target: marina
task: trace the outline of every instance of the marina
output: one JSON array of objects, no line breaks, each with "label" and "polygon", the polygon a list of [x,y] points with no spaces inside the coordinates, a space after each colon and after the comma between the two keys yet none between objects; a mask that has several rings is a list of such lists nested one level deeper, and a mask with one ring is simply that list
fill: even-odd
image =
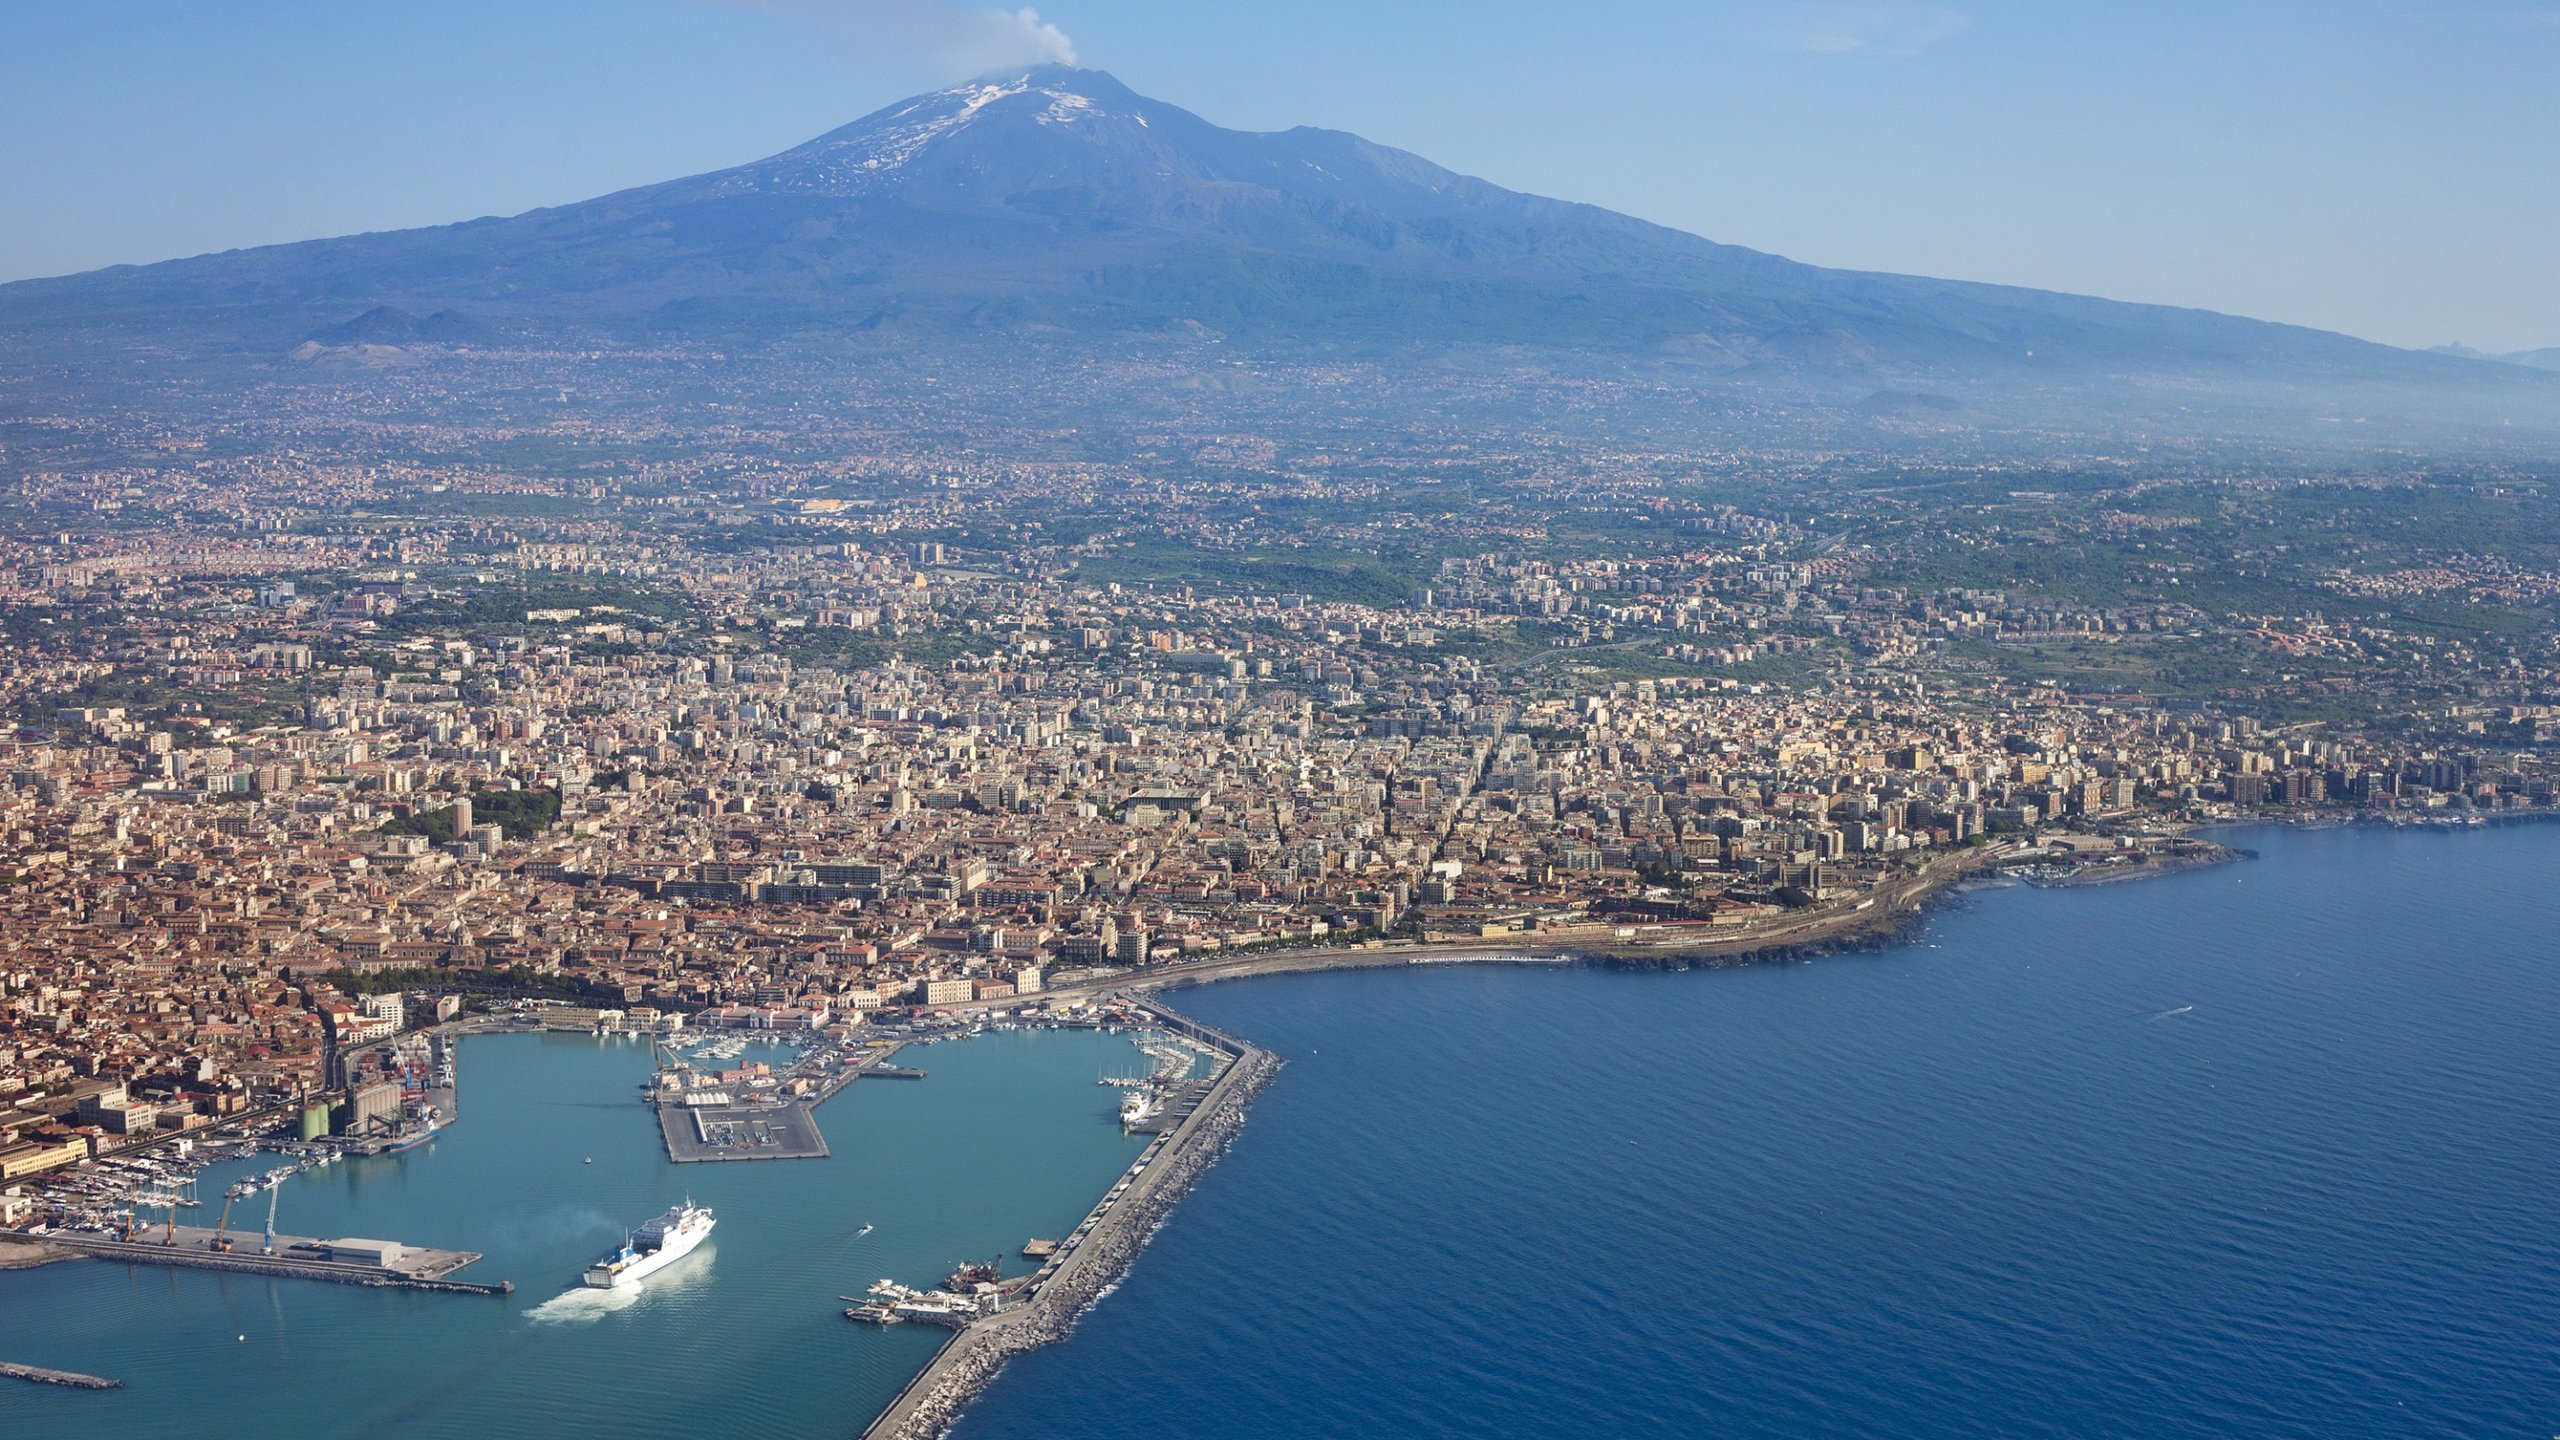
[{"label": "marina", "polygon": [[[633,1395],[672,1425],[700,1433],[747,1424],[772,1434],[821,1429],[846,1410],[876,1413],[873,1436],[920,1437],[942,1433],[1001,1369],[1019,1363],[1021,1379],[1004,1381],[967,1433],[1013,1433],[1025,1410],[1059,1391],[1060,1363],[1026,1355],[1081,1324],[1087,1334],[1122,1334],[1132,1313],[1147,1315],[1145,1345],[1159,1344],[1169,1322],[1161,1305],[1133,1311],[1134,1294],[1086,1319],[1093,1300],[1114,1286],[1189,1186],[1238,1130],[1246,1104],[1278,1068],[1277,1056],[1165,1007],[1152,992],[1120,991],[1097,999],[1119,1016],[1111,1022],[990,1020],[950,1027],[948,1042],[893,1035],[905,1060],[938,1043],[931,1082],[855,1090],[859,1100],[829,1112],[836,1152],[795,1167],[674,1167],[631,1101],[652,1073],[645,1047],[567,1035],[494,1037],[467,1042],[493,1084],[470,1127],[457,1127],[430,1150],[392,1159],[323,1163],[294,1149],[205,1140],[188,1157],[97,1170],[121,1183],[165,1180],[210,1155],[198,1184],[210,1205],[230,1181],[258,1182],[277,1169],[300,1167],[275,1183],[297,1230],[322,1234],[486,1235],[491,1267],[517,1276],[548,1275],[575,1286],[580,1300],[518,1294],[491,1305],[413,1305],[401,1322],[435,1347],[437,1374],[469,1374],[472,1385],[439,1389],[435,1419],[412,1427],[427,1435],[494,1433],[530,1415],[549,1434],[603,1433],[572,1401],[602,1384]],[[2399,966],[2342,959],[2326,950],[2299,949],[2260,982],[2219,956],[2189,964],[2155,957],[2139,976],[2122,967],[2046,978],[2051,959],[2037,945],[2045,905],[2123,909],[2130,922],[2149,898],[2122,887],[2050,893],[2020,888],[1986,893],[1974,909],[1952,912],[1944,925],[1980,930],[2022,905],[2038,907],[2013,925],[2016,984],[1997,990],[1999,1023],[1932,989],[1932,970],[1956,962],[1953,950],[1889,966],[1870,960],[1729,975],[1695,996],[1680,990],[1658,995],[1659,979],[1594,971],[1498,971],[1464,980],[1401,978],[1391,971],[1348,972],[1306,983],[1344,995],[1385,996],[1422,984],[1460,1004],[1518,992],[1500,1013],[1511,1051],[1530,1048],[1557,1025],[1553,993],[1570,993],[1607,1020],[1591,1022],[1576,1056],[1624,1086],[1636,1061],[1617,1046],[1615,1026],[1632,1023],[1610,1005],[1680,1010],[1691,1028],[1732,1044],[1773,1044],[1749,1037],[1784,1032],[1759,1025],[1717,1030],[1718,1005],[1770,1017],[1792,1015],[1807,1004],[1839,1008],[1842,1025],[1919,1004],[1944,1028],[1987,1027],[1986,1035],[2043,1035],[2056,1030],[2048,996],[2063,995],[2074,1018],[2116,1007],[2123,1024],[2073,1030],[2071,1045],[2039,1060],[2041,1065],[2077,1064],[2093,1049],[2140,1068],[2160,1049],[2212,1044],[2244,1006],[2258,1005],[2258,1031],[2275,1023],[2303,989],[2286,977],[2317,965],[2361,965],[2370,977],[2399,976]],[[70,1424],[68,1409],[11,1409],[28,1403],[104,1407],[161,1402],[127,1398],[161,1389],[152,1378],[172,1376],[172,1360],[148,1348],[118,1347],[120,1328],[81,1324],[84,1304],[146,1334],[218,1334],[227,1347],[237,1329],[254,1345],[286,1337],[339,1368],[365,1365],[361,1306],[405,1303],[346,1284],[240,1286],[243,1274],[199,1273],[180,1267],[59,1265],[1,1274],[0,1353],[77,1372],[120,1375],[134,1390],[45,1401],[46,1386],[23,1385],[0,1391],[0,1426],[26,1413]],[[1354,1128],[1381,1087],[1373,1070],[1400,1030],[1381,1020],[1346,1021],[1340,1003],[1292,1006],[1293,986],[1269,986],[1261,1011],[1237,1006],[1221,993],[1214,1014],[1242,1014],[1273,1034],[1272,1050],[1308,1055],[1326,1075],[1355,1064],[1374,1068],[1317,1134],[1297,1123],[1291,1174],[1322,1169],[1309,1152],[1349,1146],[1355,1169],[1380,1170],[1415,1137],[1395,1139]],[[724,1217],[717,1237],[639,1285],[597,1290],[574,1278],[634,1220],[656,1212],[688,1187]],[[699,1373],[661,1374],[650,1357],[716,1333],[728,1351],[825,1379],[785,1394],[700,1385]],[[226,1377],[196,1367],[185,1370],[185,1388],[207,1390],[279,1435],[335,1433],[297,1422],[253,1389],[222,1390]],[[1117,1110],[1126,1093],[1169,1086],[1199,1087],[1198,1099],[1155,1134],[1123,1131]],[[1641,1127],[1608,1133],[1603,1152],[1639,1173],[1672,1148]],[[20,1296],[39,1294],[70,1322],[59,1336],[7,1320]],[[108,1426],[115,1434],[187,1435],[190,1416],[171,1405],[141,1424]],[[1528,1079],[1506,1071],[1478,1082],[1507,1097],[1497,1113],[1530,1114]],[[993,1254],[999,1245],[1022,1247],[1018,1274],[986,1261],[984,1277],[953,1270],[953,1256]],[[1719,1285],[1737,1294],[1749,1290],[1750,1256],[1719,1249],[1691,1261],[1734,1269]],[[1720,1209],[1720,1229],[1740,1235],[1774,1223],[1763,1209],[1737,1200]],[[2259,921],[2255,885],[2209,916],[2215,924],[2244,928]],[[1375,1331],[1376,1317],[1328,1311],[1327,1327],[1361,1335],[1364,1350],[1390,1343]],[[2394,1024],[2429,1015],[2424,989],[2392,989]],[[179,1206],[175,1234],[193,1241],[215,1217],[211,1208]],[[1118,1372],[1134,1363],[1102,1341],[1102,1350],[1062,1357],[1069,1371],[1098,1357]],[[1340,1248],[1339,1232],[1318,1228],[1289,1248],[1300,1255]],[[2177,991],[2137,1005],[2114,998],[2175,976]],[[2180,1103],[2210,1107],[2225,1103],[2204,1075]],[[1326,1226],[1337,1207],[1314,1203],[1286,1224]],[[166,1211],[152,1210],[137,1249],[172,1231]],[[1432,1291],[1445,1284],[1447,1257],[1425,1254],[1421,1263]],[[1706,1147],[1701,1163],[1731,1164],[1709,1131],[1684,1143]],[[1639,1334],[1651,1375],[1663,1375],[1661,1338]],[[1445,1038],[1426,1041],[1433,1066],[1461,1063]],[[1187,1396],[1177,1413],[1211,1415],[1215,1397]],[[2135,1114],[2113,1133],[2151,1137],[2159,1132]],[[507,1198],[490,1209],[488,1176],[508,1176]],[[358,1412],[353,1423],[383,1424],[396,1412],[380,1406]],[[1197,1276],[1188,1278],[1176,1312],[1197,1310]],[[1550,1184],[1586,1187],[1587,1160]],[[1113,1403],[1070,1385],[1077,1408]],[[1411,1223],[1399,1222],[1400,1251],[1420,1245]],[[1569,1150],[1579,1131],[1548,1135],[1546,1146]],[[1874,1010],[1864,998],[1883,986],[1895,1005]],[[2209,901],[2222,890],[2192,876],[2185,883]],[[1499,1296],[1495,1302],[1525,1327],[1533,1317]],[[1727,1355],[1714,1363],[1737,1375],[1754,1367]],[[1869,1104],[1872,1086],[1851,1086],[1848,1104]],[[1261,1217],[1275,1201],[1258,1191],[1247,1208]],[[1007,1392],[1018,1383],[1042,1387],[1033,1402]],[[1235,1208],[1233,1195],[1206,1202],[1209,1215]],[[2093,1094],[2111,1105],[2127,1090],[2113,1085]],[[280,1317],[263,1331],[259,1313],[271,1303]],[[1735,1073],[1772,1073],[1766,1057]],[[1745,1063],[1709,1056],[1699,1062],[1732,1069]],[[895,1155],[901,1164],[892,1179],[878,1157]],[[2428,1034],[2440,1040],[2447,1016],[2435,1016]],[[1232,1249],[1234,1234],[1219,1230],[1213,1244]],[[1296,1302],[1332,1306],[1338,1301],[1319,1294]],[[1373,998],[1353,1007],[1366,1015],[1382,1008]],[[1632,1258],[1614,1251],[1610,1262],[1623,1269]],[[1782,1135],[1765,1123],[1748,1133]],[[1854,1050],[1833,1058],[1854,1067]],[[1142,1369],[1152,1387],[1165,1377]],[[2495,858],[2463,857],[2473,867]],[[1472,1026],[1490,1022],[1468,1010]],[[1785,1223],[1773,1243],[1788,1243]]]},{"label": "marina", "polygon": [[[918,1291],[886,1279],[873,1288],[872,1299],[845,1312],[847,1318],[881,1325],[915,1321],[954,1330],[952,1337],[864,1430],[862,1440],[933,1440],[942,1435],[1013,1356],[1063,1339],[1078,1317],[1123,1275],[1182,1194],[1233,1138],[1251,1101],[1273,1078],[1281,1062],[1268,1052],[1149,1000],[1144,1026],[1163,1031],[1163,1042],[1141,1044],[1157,1071],[1139,1084],[1138,1094],[1169,1084],[1200,1087],[1175,1119],[1168,1115],[1161,1130],[1063,1241],[1026,1243],[1025,1256],[1041,1247],[1039,1268],[1015,1282],[999,1281],[993,1262],[978,1273],[957,1272],[941,1291]],[[1195,1060],[1209,1064],[1211,1075],[1195,1080],[1189,1073]]]},{"label": "marina", "polygon": [[[931,1080],[845,1089],[825,1112],[833,1154],[788,1166],[673,1164],[652,1115],[634,1101],[653,1066],[646,1043],[516,1030],[467,1035],[459,1046],[475,1097],[430,1146],[400,1156],[309,1165],[234,1207],[240,1250],[254,1250],[271,1201],[284,1242],[355,1235],[463,1245],[486,1256],[446,1281],[512,1278],[514,1293],[469,1301],[428,1287],[317,1283],[305,1275],[73,1258],[0,1274],[0,1355],[21,1363],[123,1379],[127,1389],[92,1394],[33,1384],[0,1385],[0,1433],[98,1433],[130,1440],[190,1440],[218,1413],[224,1428],[294,1440],[372,1429],[423,1436],[845,1433],[890,1400],[951,1332],[921,1323],[855,1326],[840,1313],[884,1275],[930,1287],[962,1256],[987,1257],[1033,1236],[1064,1236],[1123,1173],[1145,1139],[1124,1135],[1095,1074],[1141,1062],[1130,1035],[1073,1027],[993,1027],[898,1054]],[[588,1287],[583,1270],[689,1191],[720,1223],[690,1254],[631,1285]],[[198,1144],[200,1207],[179,1209],[179,1236],[216,1224],[226,1188],[302,1158],[228,1141]],[[310,1390],[275,1382],[280,1355],[310,1373],[379,1374],[384,1336],[395,1331],[405,1385],[355,1387],[315,1407]],[[675,1352],[796,1377],[790,1386],[716,1382],[700,1364],[668,1365]],[[786,1070],[781,1047],[750,1043],[725,1066],[763,1058]],[[601,1388],[625,1403],[607,1414],[590,1403]],[[166,1231],[165,1213],[146,1210],[153,1242]]]},{"label": "marina", "polygon": [[[657,1067],[643,1090],[646,1101],[654,1109],[666,1155],[674,1163],[817,1159],[830,1153],[816,1110],[858,1080],[925,1080],[925,1069],[889,1063],[908,1048],[1027,1028],[1093,1028],[1107,1023],[1083,1014],[1094,1007],[1079,1005],[1077,1014],[1011,1014],[1002,1019],[934,1017],[896,1037],[830,1041],[794,1055],[779,1072],[757,1061],[715,1070],[696,1061],[742,1062],[749,1042],[731,1037],[689,1048],[652,1041]],[[1155,1067],[1147,1077],[1104,1077],[1104,1082],[1127,1089],[1120,1110],[1121,1126],[1132,1134],[1161,1134],[1188,1116],[1207,1092],[1191,1073],[1211,1051],[1169,1032],[1139,1035],[1140,1051]]]},{"label": "marina", "polygon": [[907,1042],[834,1040],[796,1054],[779,1073],[760,1061],[722,1070],[698,1066],[697,1060],[740,1061],[749,1041],[728,1037],[690,1049],[652,1042],[659,1064],[644,1090],[646,1101],[655,1109],[667,1157],[677,1163],[824,1158],[830,1152],[814,1111],[860,1078],[924,1080],[924,1070],[886,1064]]},{"label": "marina", "polygon": [[[937,1286],[879,1278],[840,1300],[842,1317],[885,1329],[922,1327],[951,1335],[899,1414],[941,1413],[965,1387],[967,1367],[1054,1337],[1134,1256],[1148,1227],[1218,1144],[1210,1117],[1228,1100],[1227,1126],[1272,1064],[1270,1057],[1128,994],[1111,993],[1059,1009],[964,1017],[923,1017],[861,1041],[827,1038],[798,1048],[766,1037],[724,1036],[680,1048],[651,1040],[643,1092],[668,1163],[761,1159],[829,1160],[831,1151],[814,1112],[861,1079],[926,1080],[925,1068],[899,1062],[921,1047],[1047,1032],[1081,1033],[1141,1062],[1133,1074],[1119,1061],[1102,1066],[1114,1129],[1143,1145],[1077,1222],[1022,1245],[1027,1272],[1006,1277],[1002,1257],[962,1264]],[[47,1233],[0,1242],[0,1264],[14,1250],[34,1260],[81,1257],[131,1266],[325,1282],[332,1285],[512,1297],[514,1283],[457,1278],[481,1252],[275,1232],[276,1207],[337,1167],[361,1163],[364,1175],[389,1176],[446,1134],[456,1101],[453,1038],[443,1033],[406,1038],[369,1061],[357,1083],[398,1087],[396,1109],[339,1133],[278,1133],[212,1138],[155,1154],[119,1156],[66,1179],[63,1197],[82,1201]],[[631,1294],[700,1283],[696,1268],[670,1269],[698,1248],[708,1255],[709,1209],[686,1203],[637,1228],[579,1274],[579,1289]],[[597,1055],[640,1054],[596,1037]],[[588,1171],[597,1156],[581,1153],[570,1162]],[[543,1036],[543,1045],[573,1044],[569,1036]]]},{"label": "marina", "polygon": [[[218,1213],[206,1250],[214,1254],[230,1254],[239,1238],[232,1221],[249,1219],[241,1204],[267,1195],[265,1231],[272,1236],[277,1190],[293,1180],[344,1162],[393,1159],[425,1150],[453,1123],[458,1082],[453,1030],[418,1031],[351,1054],[351,1083],[333,1090],[314,1092],[189,1133],[143,1138],[80,1166],[43,1175],[27,1187],[41,1207],[42,1233],[130,1240],[157,1230],[166,1242],[181,1212]],[[216,1189],[200,1186],[198,1178],[216,1166],[233,1170]]]}]

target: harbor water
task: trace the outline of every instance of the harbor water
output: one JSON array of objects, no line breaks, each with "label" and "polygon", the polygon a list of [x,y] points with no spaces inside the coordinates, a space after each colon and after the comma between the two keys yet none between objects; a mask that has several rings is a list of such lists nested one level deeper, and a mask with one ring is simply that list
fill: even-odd
[{"label": "harbor water", "polygon": [[[80,1261],[0,1274],[0,1359],[117,1377],[126,1388],[94,1394],[0,1383],[0,1435],[547,1437],[849,1435],[903,1385],[944,1336],[923,1326],[879,1329],[846,1322],[839,1299],[885,1277],[932,1285],[964,1259],[1006,1254],[1008,1275],[1033,1268],[1013,1255],[1027,1238],[1064,1236],[1144,1145],[1116,1125],[1118,1094],[1093,1079],[1144,1067],[1130,1035],[1048,1030],[992,1033],[905,1050],[925,1081],[860,1081],[817,1112],[832,1154],[821,1160],[671,1165],[637,1089],[652,1068],[647,1044],[569,1035],[468,1036],[460,1045],[460,1122],[406,1156],[346,1160],[287,1179],[274,1194],[278,1232],[330,1238],[357,1236],[485,1252],[460,1278],[516,1282],[507,1299],[367,1289],[310,1281]],[[717,1228],[700,1248],[630,1291],[579,1287],[584,1266],[686,1194],[716,1210]],[[277,1162],[209,1166],[182,1224],[213,1225],[227,1179]],[[271,1196],[241,1200],[230,1223],[253,1249]]]},{"label": "harbor water", "polygon": [[1444,966],[1256,980],[1186,992],[1185,1009],[1290,1058],[1238,1140],[1069,1343],[1016,1361],[961,1427],[962,1440],[1093,1440],[1137,1434],[1229,1437],[2030,1437],[2553,1436],[2560,1425],[2560,826],[2459,833],[2248,832],[2262,859],[2136,885],[1981,893],[1893,952],[1695,975]]}]

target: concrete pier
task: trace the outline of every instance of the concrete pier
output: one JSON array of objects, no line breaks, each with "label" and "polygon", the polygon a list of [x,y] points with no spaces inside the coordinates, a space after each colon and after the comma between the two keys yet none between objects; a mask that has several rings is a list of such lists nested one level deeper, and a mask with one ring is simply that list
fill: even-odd
[{"label": "concrete pier", "polygon": [[845,1064],[833,1053],[803,1060],[784,1072],[785,1079],[815,1080],[815,1088],[799,1099],[720,1106],[687,1106],[655,1099],[668,1159],[677,1163],[823,1158],[831,1153],[815,1117],[815,1109],[859,1079],[924,1080],[926,1071],[884,1063],[904,1045],[899,1043],[874,1051],[859,1064]]},{"label": "concrete pier", "polygon": [[274,1255],[259,1253],[263,1238],[256,1232],[231,1231],[231,1251],[213,1249],[214,1230],[181,1225],[164,1244],[165,1229],[152,1226],[123,1241],[108,1235],[59,1230],[39,1237],[0,1232],[0,1246],[34,1245],[73,1255],[113,1261],[323,1280],[338,1283],[490,1295],[511,1294],[512,1282],[485,1283],[446,1278],[483,1257],[475,1252],[402,1246],[396,1263],[382,1264],[343,1256],[344,1243],[299,1236],[278,1236]]},{"label": "concrete pier", "polygon": [[693,1107],[663,1103],[657,1105],[664,1143],[670,1160],[676,1163],[822,1158],[831,1153],[807,1101],[765,1104]]}]

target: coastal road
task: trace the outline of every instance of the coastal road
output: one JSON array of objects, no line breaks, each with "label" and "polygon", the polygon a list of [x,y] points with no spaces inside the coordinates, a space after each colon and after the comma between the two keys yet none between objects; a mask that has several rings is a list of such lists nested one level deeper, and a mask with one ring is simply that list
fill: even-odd
[{"label": "coastal road", "polygon": [[1705,959],[1821,943],[1889,926],[1917,912],[1938,888],[2007,859],[2017,846],[2000,844],[1933,857],[1908,876],[1889,882],[1853,903],[1816,906],[1775,920],[1645,942],[1584,933],[1531,932],[1458,941],[1389,942],[1362,948],[1310,947],[1219,957],[1136,970],[1051,987],[1031,995],[990,1002],[962,1002],[934,1008],[944,1011],[988,1011],[1066,1000],[1089,1000],[1120,992],[1175,988],[1247,976],[1430,963],[1561,959],[1568,956],[1675,957]]}]

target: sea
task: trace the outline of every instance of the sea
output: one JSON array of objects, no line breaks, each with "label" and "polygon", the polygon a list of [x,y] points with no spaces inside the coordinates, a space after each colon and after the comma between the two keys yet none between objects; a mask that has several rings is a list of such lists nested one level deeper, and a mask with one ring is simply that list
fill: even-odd
[{"label": "sea", "polygon": [[1684,975],[1483,966],[1272,977],[1184,992],[1188,1012],[1276,1049],[1288,1062],[1228,1153],[1168,1221],[1130,1278],[1061,1346],[1017,1360],[959,1428],[963,1440],[1382,1437],[2549,1437],[2560,1426],[2560,825],[2472,832],[2258,831],[2227,837],[2257,860],[2102,889],[1996,889],[1934,914],[1916,942],[1883,952]]},{"label": "sea", "polygon": [[[2021,1436],[2560,1436],[2560,825],[2474,831],[2260,830],[2225,837],[2257,858],[2133,885],[1969,892],[1896,947],[1795,963],[1663,974],[1526,965],[1435,965],[1242,981],[1183,992],[1182,1007],[1288,1059],[1228,1152],[1066,1343],[1017,1359],[960,1425],[961,1440],[1086,1437]],[[472,1275],[516,1280],[511,1299],[415,1294],[81,1262],[0,1275],[0,1358],[114,1375],[130,1388],[98,1395],[0,1382],[0,1435],[850,1436],[930,1353],[935,1333],[848,1325],[836,1299],[880,1276],[931,1281],[961,1259],[1063,1232],[1134,1156],[1095,1077],[1139,1068],[1126,1036],[1002,1031],[910,1052],[927,1081],[860,1083],[821,1110],[832,1159],[671,1167],[633,1095],[648,1052],[575,1037],[475,1037],[462,1047],[462,1123],[416,1155],[336,1165],[287,1182],[278,1228],[485,1249]],[[687,1190],[721,1213],[712,1242],[626,1300],[567,1293],[585,1261]]]}]

